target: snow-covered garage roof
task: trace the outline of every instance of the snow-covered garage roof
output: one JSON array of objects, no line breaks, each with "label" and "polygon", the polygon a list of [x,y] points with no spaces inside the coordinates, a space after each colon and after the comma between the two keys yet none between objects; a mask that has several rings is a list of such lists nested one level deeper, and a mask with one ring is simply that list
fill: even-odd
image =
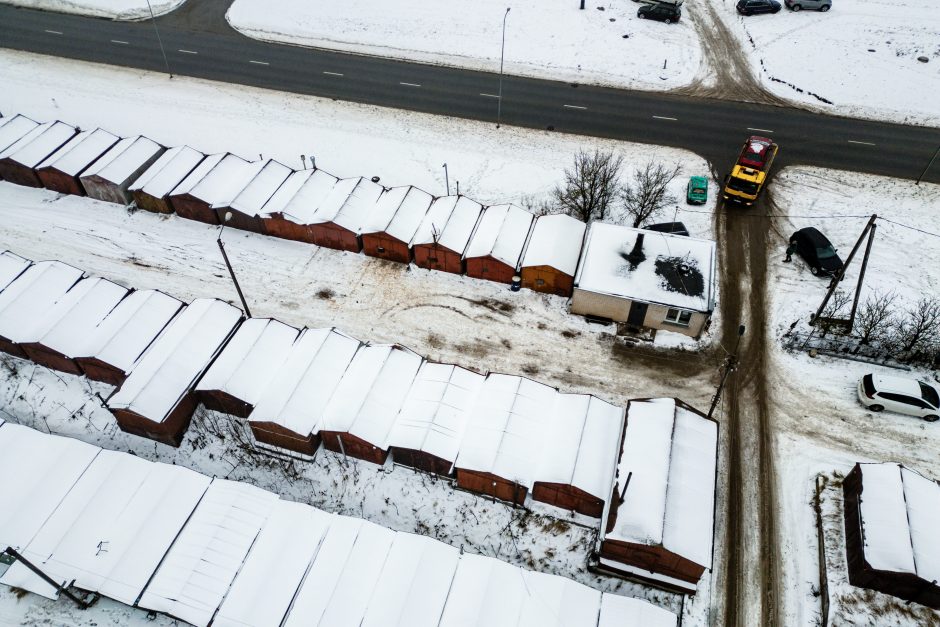
[{"label": "snow-covered garage roof", "polygon": [[345,373],[323,415],[322,430],[348,432],[378,447],[383,446],[424,358],[409,350],[396,345],[375,345],[364,347],[358,351]]},{"label": "snow-covered garage roof", "polygon": [[585,223],[565,214],[543,215],[536,219],[522,257],[521,267],[548,266],[574,277],[581,252],[586,227]]},{"label": "snow-covered garage roof", "polygon": [[[575,279],[575,289],[709,313],[714,307],[715,256],[716,247],[713,241],[598,222],[593,222],[590,226]],[[628,259],[640,235],[642,238],[642,259],[635,263]]]},{"label": "snow-covered garage roof", "polygon": [[8,158],[29,168],[35,168],[48,157],[66,143],[77,133],[77,129],[60,121],[55,121],[38,126],[20,140],[0,153],[0,159]]},{"label": "snow-covered garage roof", "polygon": [[295,172],[264,206],[262,210],[262,215],[269,216],[280,213],[286,219],[299,224],[309,224],[318,208],[331,193],[338,181],[336,177],[322,170],[316,170],[306,170]]},{"label": "snow-covered garage roof", "polygon": [[609,498],[613,484],[619,449],[618,444],[623,427],[624,413],[623,409],[590,395],[559,393],[557,397],[553,412],[545,424],[546,436],[535,480],[541,482],[571,485],[605,501]]},{"label": "snow-covered garage roof", "polygon": [[94,358],[128,373],[133,364],[180,310],[186,306],[182,302],[161,292],[153,290],[134,291],[121,301],[98,325],[95,330],[86,336],[84,345],[80,348],[76,348],[73,357],[83,357]]},{"label": "snow-covered garage roof", "polygon": [[600,614],[597,627],[677,627],[679,618],[671,612],[640,599],[606,593],[602,595]]},{"label": "snow-covered garage roof", "polygon": [[448,196],[435,199],[412,239],[411,245],[433,244],[436,231],[438,238],[438,244],[463,256],[483,209],[482,205],[464,196]]},{"label": "snow-covered garage roof", "polygon": [[471,411],[461,444],[456,466],[465,470],[487,472],[531,488],[544,450],[546,416],[551,416],[558,393],[556,389],[520,376],[490,373],[478,394],[478,401]]},{"label": "snow-covered garage roof", "polygon": [[162,198],[167,195],[189,175],[205,158],[204,154],[188,146],[179,146],[166,151],[127,189],[132,192],[139,190],[155,198]]},{"label": "snow-covered garage roof", "polygon": [[197,185],[201,182],[223,161],[231,153],[217,153],[205,157],[188,175],[173,188],[169,195],[173,196],[191,194]]},{"label": "snow-covered garage roof", "polygon": [[119,141],[118,137],[103,129],[98,128],[92,131],[82,131],[40,164],[36,168],[52,168],[70,176],[76,176]]},{"label": "snow-covered garage roof", "polygon": [[862,490],[860,508],[860,520],[864,541],[864,558],[872,569],[913,574],[926,581],[940,581],[940,537],[936,534],[940,523],[940,484],[895,463],[878,464],[862,463],[860,467],[862,478]]},{"label": "snow-covered garage roof", "polygon": [[33,333],[35,341],[68,357],[74,357],[87,343],[89,337],[110,312],[128,295],[128,289],[107,280],[97,277],[82,279],[42,317],[42,321]]},{"label": "snow-covered garage roof", "polygon": [[3,251],[0,255],[0,293],[26,270],[31,265],[32,261],[8,251]]},{"label": "snow-covered garage roof", "polygon": [[249,162],[233,154],[226,153],[206,171],[203,167],[213,158],[208,158],[195,169],[191,175],[182,181],[172,194],[177,195],[187,193],[211,206],[218,205],[228,205],[249,182],[261,165],[257,162]]},{"label": "snow-covered garage roof", "polygon": [[0,154],[14,144],[38,127],[39,123],[19,114],[13,117],[1,119],[3,123],[0,127]]},{"label": "snow-covered garage roof", "polygon": [[488,256],[513,267],[518,266],[534,217],[531,213],[514,205],[497,205],[487,207],[478,222],[464,254],[465,259]]},{"label": "snow-covered garage roof", "polygon": [[262,164],[260,169],[251,180],[230,203],[215,206],[228,206],[248,216],[254,216],[261,212],[263,206],[284,182],[292,172],[290,168],[276,161],[269,159]]},{"label": "snow-covered garage roof", "polygon": [[299,330],[273,319],[261,318],[250,318],[243,322],[197,385],[196,390],[206,391],[219,390],[252,405],[256,403],[291,352],[292,345],[298,336]]},{"label": "snow-covered garage roof", "polygon": [[433,198],[430,194],[418,188],[411,186],[386,189],[378,199],[373,210],[367,215],[361,230],[365,234],[383,232],[407,244],[411,242],[413,236],[427,213]]},{"label": "snow-covered garage roof", "polygon": [[46,312],[60,299],[82,278],[83,271],[57,261],[41,261],[30,266],[0,293],[0,335],[15,342],[21,337],[29,337],[31,330],[38,323],[37,312]]},{"label": "snow-covered garage roof", "polygon": [[318,329],[305,329],[294,343],[288,356],[259,399],[249,418],[249,422],[272,422],[303,436],[319,431],[323,413],[354,356],[362,343],[333,329]]},{"label": "snow-covered garage roof", "polygon": [[277,495],[244,483],[214,479],[208,489],[163,560],[140,600],[139,607],[169,614],[200,627],[206,627],[221,604],[258,534],[271,514],[278,499]]},{"label": "snow-covered garage roof", "polygon": [[398,415],[384,448],[391,446],[423,451],[452,462],[456,460],[471,408],[485,380],[484,376],[454,365],[425,362],[420,369]]},{"label": "snow-covered garage roof", "polygon": [[358,234],[371,213],[384,188],[368,179],[360,177],[339,180],[317,206],[315,211],[305,223],[316,224],[320,223],[331,222]]},{"label": "snow-covered garage roof", "polygon": [[110,409],[126,409],[155,422],[162,422],[183,396],[187,394],[239,322],[242,311],[221,301],[212,299],[196,299],[172,321],[140,358],[123,384],[107,401]]},{"label": "snow-covered garage roof", "polygon": [[605,535],[605,539],[651,545],[659,545],[706,568],[711,568],[714,519],[715,477],[717,458],[717,423],[676,404],[673,398],[629,402],[622,455],[618,469],[618,492],[628,482],[624,499],[618,510],[614,528]]},{"label": "snow-covered garage roof", "polygon": [[82,178],[95,176],[103,180],[117,184],[122,184],[145,164],[163,152],[164,148],[157,143],[143,136],[121,139],[109,150],[105,153],[82,174]]}]

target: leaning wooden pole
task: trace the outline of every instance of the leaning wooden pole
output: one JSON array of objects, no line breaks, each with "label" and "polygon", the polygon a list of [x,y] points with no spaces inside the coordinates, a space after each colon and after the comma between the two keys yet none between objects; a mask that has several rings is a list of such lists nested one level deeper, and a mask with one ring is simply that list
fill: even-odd
[{"label": "leaning wooden pole", "polygon": [[836,288],[842,279],[846,270],[850,264],[865,237],[874,225],[878,215],[873,214],[866,225],[849,255],[843,265],[842,269],[833,277],[826,294],[815,314],[810,321],[810,325],[815,325],[832,296]]},{"label": "leaning wooden pole", "polygon": [[876,224],[872,223],[869,232],[865,251],[856,288],[856,292],[854,298],[849,320],[849,332],[853,329],[861,291],[873,242],[876,232]]}]

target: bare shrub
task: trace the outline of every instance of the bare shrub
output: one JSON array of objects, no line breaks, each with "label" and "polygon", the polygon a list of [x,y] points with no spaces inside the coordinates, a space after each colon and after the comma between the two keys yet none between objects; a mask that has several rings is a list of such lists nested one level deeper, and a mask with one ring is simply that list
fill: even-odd
[{"label": "bare shrub", "polygon": [[590,153],[582,150],[575,155],[573,167],[565,170],[565,180],[563,186],[556,187],[553,193],[555,205],[565,213],[586,222],[608,219],[620,189],[619,179],[622,166],[622,157],[611,152],[596,150]]},{"label": "bare shrub", "polygon": [[680,164],[669,167],[651,161],[635,170],[632,183],[624,185],[621,192],[621,198],[627,219],[632,219],[632,227],[638,227],[648,220],[655,219],[665,206],[676,202],[676,197],[667,191],[668,185],[673,181],[680,171]]},{"label": "bare shrub", "polygon": [[902,314],[896,318],[893,328],[893,335],[897,348],[901,351],[910,355],[914,355],[928,351],[940,341],[940,300],[934,297],[924,297]]},{"label": "bare shrub", "polygon": [[886,338],[892,326],[892,318],[896,294],[892,292],[882,293],[876,291],[868,296],[857,312],[854,330],[862,345],[870,345],[873,341],[877,343]]}]

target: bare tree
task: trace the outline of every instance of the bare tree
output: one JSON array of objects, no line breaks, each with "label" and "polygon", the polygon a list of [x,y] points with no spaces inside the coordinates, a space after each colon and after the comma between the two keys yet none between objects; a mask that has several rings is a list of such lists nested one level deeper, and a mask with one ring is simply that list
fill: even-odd
[{"label": "bare tree", "polygon": [[934,297],[924,297],[895,322],[894,333],[900,350],[907,353],[915,353],[927,350],[940,340],[940,300]]},{"label": "bare tree", "polygon": [[561,213],[568,213],[555,204],[555,196],[551,199],[540,199],[535,195],[524,195],[520,198],[519,202],[522,207],[537,217],[540,216]]},{"label": "bare tree", "polygon": [[553,193],[555,202],[564,212],[585,222],[607,219],[610,215],[612,205],[620,189],[619,179],[622,166],[622,157],[611,152],[596,150],[590,153],[582,150],[575,155],[573,168],[565,170],[565,181],[563,186],[555,188]]},{"label": "bare tree", "polygon": [[877,342],[886,337],[893,323],[892,317],[896,294],[892,292],[882,293],[876,291],[868,296],[858,311],[855,320],[855,332],[859,339],[861,345],[869,345],[873,341]]},{"label": "bare tree", "polygon": [[632,218],[634,227],[638,227],[644,222],[657,216],[665,206],[675,202],[676,198],[666,190],[668,186],[680,172],[680,165],[677,164],[671,168],[651,161],[635,170],[633,183],[627,184],[622,188],[621,197],[627,217]]},{"label": "bare tree", "polygon": [[837,330],[839,325],[833,325],[833,321],[840,319],[847,305],[852,301],[852,297],[848,293],[841,289],[836,289],[832,295],[825,308],[820,315],[820,324],[818,325],[821,330],[821,335],[825,336],[834,326]]}]

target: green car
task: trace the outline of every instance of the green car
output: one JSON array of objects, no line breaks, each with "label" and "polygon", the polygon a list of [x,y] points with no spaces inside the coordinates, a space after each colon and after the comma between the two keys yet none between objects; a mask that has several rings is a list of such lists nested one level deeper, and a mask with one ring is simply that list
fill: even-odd
[{"label": "green car", "polygon": [[708,180],[706,177],[698,176],[692,176],[689,181],[687,189],[687,204],[704,204],[707,202]]}]

